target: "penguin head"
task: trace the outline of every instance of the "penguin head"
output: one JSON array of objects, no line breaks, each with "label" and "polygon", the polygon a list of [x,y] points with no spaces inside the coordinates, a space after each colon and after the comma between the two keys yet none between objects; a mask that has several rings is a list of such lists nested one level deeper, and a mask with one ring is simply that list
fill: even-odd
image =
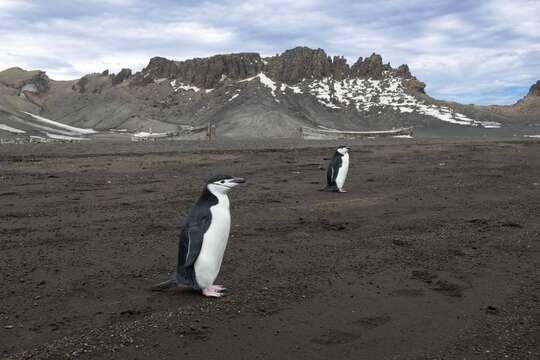
[{"label": "penguin head", "polygon": [[215,175],[210,178],[207,182],[206,186],[211,192],[216,193],[226,193],[233,188],[245,182],[244,178],[229,176],[231,175]]},{"label": "penguin head", "polygon": [[339,154],[344,155],[348,153],[349,152],[349,148],[345,146],[338,146],[337,150],[336,150]]}]

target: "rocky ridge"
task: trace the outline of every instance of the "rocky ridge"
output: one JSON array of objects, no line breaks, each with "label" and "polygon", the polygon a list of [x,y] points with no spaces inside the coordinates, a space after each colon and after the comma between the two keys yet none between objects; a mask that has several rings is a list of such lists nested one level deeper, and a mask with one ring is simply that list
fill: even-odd
[{"label": "rocky ridge", "polygon": [[[270,57],[262,57],[256,53],[238,53],[179,61],[158,57],[152,58],[143,70],[134,74],[130,69],[123,69],[117,74],[110,74],[107,70],[70,81],[52,81],[42,71],[27,71],[13,68],[0,73],[0,124],[23,131],[35,131],[28,119],[35,121],[35,117],[19,115],[23,111],[82,129],[109,130],[176,132],[180,129],[214,124],[217,128],[217,133],[226,137],[297,137],[299,127],[347,130],[383,130],[395,127],[412,126],[418,129],[449,131],[456,128],[494,129],[511,120],[514,113],[513,108],[495,108],[470,106],[434,100],[425,93],[425,84],[412,75],[406,64],[394,68],[377,54],[359,59],[350,66],[342,56],[329,57],[322,49],[298,47]],[[538,83],[532,87],[527,98],[536,97],[540,87]]]},{"label": "rocky ridge", "polygon": [[318,79],[329,77],[339,80],[352,77],[380,79],[389,72],[400,78],[417,80],[411,74],[407,65],[402,65],[395,70],[388,64],[383,64],[382,57],[375,53],[365,59],[361,57],[350,67],[345,58],[338,56],[330,57],[321,49],[312,49],[305,47],[297,47],[274,56],[263,58],[257,53],[242,53],[223,55],[218,55],[206,58],[199,58],[182,61],[169,60],[161,57],[154,57],[144,69],[137,80],[144,82],[141,77],[148,83],[148,78],[157,79],[164,78],[175,79],[205,89],[213,88],[225,78],[233,80],[240,80],[264,73],[270,78],[276,81],[288,84],[295,84],[306,79]]}]

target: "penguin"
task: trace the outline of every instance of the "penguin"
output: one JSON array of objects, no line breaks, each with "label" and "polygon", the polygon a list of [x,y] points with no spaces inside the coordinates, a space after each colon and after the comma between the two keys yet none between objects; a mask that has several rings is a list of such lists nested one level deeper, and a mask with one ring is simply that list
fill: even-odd
[{"label": "penguin", "polygon": [[347,176],[349,165],[349,148],[345,146],[339,146],[333,156],[331,160],[327,169],[327,185],[324,189],[325,191],[334,192],[346,192],[343,187]]},{"label": "penguin", "polygon": [[225,175],[217,175],[210,178],[204,186],[202,194],[187,216],[180,235],[176,275],[171,279],[154,286],[150,290],[159,291],[182,285],[189,286],[196,290],[201,290],[203,295],[209,297],[222,297],[227,289],[220,285],[213,285],[218,275],[228,240],[231,226],[228,192],[233,188],[246,181],[242,178]]}]

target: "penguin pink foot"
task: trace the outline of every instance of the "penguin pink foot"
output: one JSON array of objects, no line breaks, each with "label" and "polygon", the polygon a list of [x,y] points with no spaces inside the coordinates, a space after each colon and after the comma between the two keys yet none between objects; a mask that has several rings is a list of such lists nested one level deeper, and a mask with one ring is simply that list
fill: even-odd
[{"label": "penguin pink foot", "polygon": [[209,289],[220,292],[228,290],[223,286],[221,285],[212,285],[207,288],[208,289]]},{"label": "penguin pink foot", "polygon": [[204,296],[211,297],[217,297],[217,298],[225,296],[225,294],[226,288],[220,285],[212,285],[208,287],[203,289],[202,288],[202,293]]}]

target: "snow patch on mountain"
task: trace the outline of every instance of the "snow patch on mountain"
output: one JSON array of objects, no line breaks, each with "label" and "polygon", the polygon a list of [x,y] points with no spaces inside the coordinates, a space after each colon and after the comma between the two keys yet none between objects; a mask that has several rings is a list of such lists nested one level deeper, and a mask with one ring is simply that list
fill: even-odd
[{"label": "snow patch on mountain", "polygon": [[170,84],[172,87],[174,92],[178,92],[180,90],[188,91],[191,90],[197,92],[201,91],[201,89],[195,86],[191,85],[185,84],[181,82],[176,79],[175,79],[171,81]]},{"label": "snow patch on mountain", "polygon": [[0,124],[0,130],[3,130],[11,133],[20,134],[26,133],[26,131],[15,128],[12,127],[4,124]]},{"label": "snow patch on mountain", "polygon": [[302,94],[303,92],[301,88],[297,86],[291,86],[287,84],[283,83],[282,83],[280,87],[280,90],[282,94],[285,94],[287,89],[291,89],[295,94]]},{"label": "snow patch on mountain", "polygon": [[52,133],[46,133],[46,136],[52,139],[58,140],[75,141],[86,141],[90,140],[90,138],[78,137],[68,136],[64,135],[60,135]]},{"label": "snow patch on mountain", "polygon": [[276,83],[262,72],[252,77],[238,81],[239,82],[248,82],[253,80],[256,78],[265,86],[269,88],[273,97],[277,97],[275,92],[277,88]]},{"label": "snow patch on mountain", "polygon": [[307,84],[308,91],[323,105],[335,109],[353,107],[360,112],[367,112],[373,109],[378,110],[382,108],[389,107],[401,113],[417,113],[433,117],[439,120],[459,125],[476,126],[481,126],[485,128],[497,128],[501,125],[496,122],[477,121],[448,107],[433,104],[429,105],[407,93],[401,78],[388,76],[380,80],[372,79],[348,78],[340,81],[329,77],[312,81]]},{"label": "snow patch on mountain", "polygon": [[[66,130],[70,132],[75,135],[90,134],[94,134],[98,132],[96,130],[90,129],[80,128],[68,125],[55,121],[46,118],[27,112],[22,112],[30,116],[36,120],[43,123],[57,127],[57,128]],[[51,130],[54,131],[54,129]],[[69,135],[71,134],[66,134]]]}]

